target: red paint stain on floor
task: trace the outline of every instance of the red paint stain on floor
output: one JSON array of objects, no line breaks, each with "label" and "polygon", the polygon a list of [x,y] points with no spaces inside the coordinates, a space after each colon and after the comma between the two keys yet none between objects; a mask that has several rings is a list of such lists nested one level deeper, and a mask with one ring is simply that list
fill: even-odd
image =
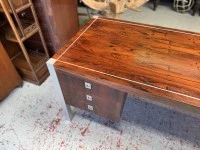
[{"label": "red paint stain on floor", "polygon": [[85,136],[86,131],[87,133],[88,128],[87,126],[81,133],[82,136]]},{"label": "red paint stain on floor", "polygon": [[60,108],[57,113],[56,115],[57,117],[61,114],[62,110],[61,108]]},{"label": "red paint stain on floor", "polygon": [[51,123],[49,129],[50,132],[54,132],[54,131],[60,122],[62,120],[60,118],[62,114],[61,111],[62,113],[62,109],[59,109],[56,115],[56,118],[58,119],[54,119]]},{"label": "red paint stain on floor", "polygon": [[117,142],[117,148],[120,148],[121,144],[121,140],[120,138]]},{"label": "red paint stain on floor", "polygon": [[54,131],[58,125],[60,123],[61,119],[55,119],[57,120],[53,120],[51,123],[49,131],[51,132],[55,132]]},{"label": "red paint stain on floor", "polygon": [[85,136],[86,132],[90,132],[89,131],[88,129],[91,122],[87,125],[86,129],[85,127],[84,129],[81,133],[82,136]]},{"label": "red paint stain on floor", "polygon": [[63,140],[60,144],[61,147],[63,147],[65,142]]},{"label": "red paint stain on floor", "polygon": [[79,145],[79,148],[83,149],[84,147],[84,145]]}]

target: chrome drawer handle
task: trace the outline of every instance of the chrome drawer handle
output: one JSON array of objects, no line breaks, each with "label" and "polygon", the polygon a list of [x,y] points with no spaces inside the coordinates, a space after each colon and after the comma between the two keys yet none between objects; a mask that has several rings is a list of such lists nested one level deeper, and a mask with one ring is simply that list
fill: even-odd
[{"label": "chrome drawer handle", "polygon": [[93,106],[89,105],[88,104],[88,109],[92,111],[93,111]]},{"label": "chrome drawer handle", "polygon": [[91,83],[85,82],[85,88],[87,89],[91,89],[92,88]]},{"label": "chrome drawer handle", "polygon": [[90,101],[92,101],[92,96],[88,95],[86,95],[86,99]]}]

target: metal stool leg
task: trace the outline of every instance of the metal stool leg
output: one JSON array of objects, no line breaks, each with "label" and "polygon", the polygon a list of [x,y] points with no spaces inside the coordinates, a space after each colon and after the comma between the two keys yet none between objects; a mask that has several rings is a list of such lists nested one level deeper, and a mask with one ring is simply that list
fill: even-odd
[{"label": "metal stool leg", "polygon": [[155,11],[160,1],[161,0],[153,0],[153,10]]},{"label": "metal stool leg", "polygon": [[89,19],[91,18],[90,15],[89,8],[87,6],[86,8]]},{"label": "metal stool leg", "polygon": [[192,16],[194,16],[196,12],[199,12],[199,16],[200,14],[200,0],[195,0],[194,3],[193,7],[192,8]]}]

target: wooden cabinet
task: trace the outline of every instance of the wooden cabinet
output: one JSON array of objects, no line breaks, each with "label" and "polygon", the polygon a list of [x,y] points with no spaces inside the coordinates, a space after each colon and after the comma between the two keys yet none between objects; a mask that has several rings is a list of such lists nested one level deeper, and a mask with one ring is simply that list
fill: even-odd
[{"label": "wooden cabinet", "polygon": [[41,28],[44,34],[45,42],[46,40],[47,47],[51,55],[53,54],[65,44],[71,37],[75,35],[79,28],[78,23],[77,2],[76,0],[34,0],[33,3],[34,4]]},{"label": "wooden cabinet", "polygon": [[60,82],[61,87],[66,104],[68,104],[81,109],[86,110],[107,118],[114,121],[119,121],[123,107],[127,94],[118,90],[114,89],[102,84],[98,83],[94,80],[89,79],[79,76],[68,73],[58,70],[56,70],[59,82]]},{"label": "wooden cabinet", "polygon": [[0,41],[0,101],[4,99],[11,91],[12,90],[17,86],[21,85],[22,83],[22,81],[14,66],[11,61],[9,57],[5,51],[4,47],[2,45]]}]

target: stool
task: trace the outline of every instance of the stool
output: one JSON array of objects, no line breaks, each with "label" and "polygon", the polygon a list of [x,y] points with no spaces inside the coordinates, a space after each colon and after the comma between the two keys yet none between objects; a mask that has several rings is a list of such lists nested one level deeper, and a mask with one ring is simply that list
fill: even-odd
[{"label": "stool", "polygon": [[195,2],[192,9],[193,10],[192,15],[193,17],[198,10],[199,12],[199,16],[200,14],[200,0],[195,0]]},{"label": "stool", "polygon": [[173,6],[175,10],[176,11],[182,13],[184,13],[191,10],[193,5],[194,5],[194,0],[174,0],[174,2]]}]

